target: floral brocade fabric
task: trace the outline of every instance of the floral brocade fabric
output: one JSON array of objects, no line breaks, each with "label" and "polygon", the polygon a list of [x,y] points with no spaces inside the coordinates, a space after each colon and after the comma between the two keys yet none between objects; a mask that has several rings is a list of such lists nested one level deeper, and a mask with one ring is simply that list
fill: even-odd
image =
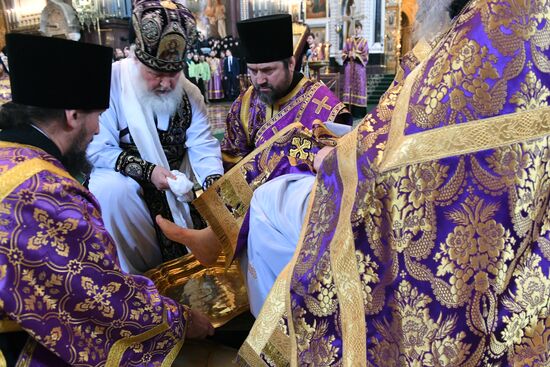
[{"label": "floral brocade fabric", "polygon": [[[372,114],[367,116],[357,130],[340,141],[337,150],[324,161],[300,247],[291,269],[289,316],[294,356],[299,366],[547,366],[550,360],[550,110],[550,2],[546,0],[509,1],[499,0],[471,0],[423,61],[410,54],[404,58],[399,75]],[[493,133],[473,135],[459,150],[459,139],[474,128]],[[431,153],[418,149],[429,136]],[[390,157],[397,150],[408,152],[392,163]]]},{"label": "floral brocade fabric", "polygon": [[21,366],[102,366],[106,365],[129,366],[159,366],[178,352],[185,334],[187,312],[182,305],[160,295],[151,280],[142,276],[125,274],[120,269],[114,243],[103,224],[98,203],[91,193],[69,176],[59,161],[40,149],[18,144],[0,142],[0,292],[0,329],[4,321],[15,323],[29,334],[30,338],[19,360]]}]

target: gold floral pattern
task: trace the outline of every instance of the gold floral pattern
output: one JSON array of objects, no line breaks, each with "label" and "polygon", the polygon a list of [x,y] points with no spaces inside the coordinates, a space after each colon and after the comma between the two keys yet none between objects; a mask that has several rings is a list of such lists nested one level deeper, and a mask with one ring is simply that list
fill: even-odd
[{"label": "gold floral pattern", "polygon": [[550,274],[544,274],[541,267],[541,257],[528,251],[523,257],[518,267],[514,270],[516,290],[503,298],[504,307],[510,313],[504,315],[503,320],[505,327],[501,334],[496,336],[493,343],[497,346],[496,350],[508,350],[508,360],[511,365],[543,365],[550,355],[550,313]]},{"label": "gold floral pattern", "polygon": [[499,209],[499,204],[486,202],[475,195],[471,195],[460,205],[460,209],[456,209],[448,212],[448,218],[456,224],[452,233],[448,234],[445,242],[440,245],[440,250],[434,258],[440,262],[437,271],[437,276],[443,276],[450,273],[451,293],[455,302],[465,301],[470,298],[468,294],[472,289],[481,294],[488,291],[491,285],[495,286],[495,278],[502,282],[507,270],[506,262],[513,258],[512,246],[515,242],[509,231],[494,219],[495,214]]},{"label": "gold floral pattern", "polygon": [[431,317],[429,307],[433,300],[428,296],[420,292],[407,281],[401,281],[398,288],[395,292],[395,297],[391,305],[392,312],[390,321],[385,317],[382,322],[375,321],[375,327],[382,338],[372,338],[373,348],[369,351],[377,366],[384,366],[390,365],[401,366],[460,366],[466,359],[470,353],[471,345],[463,341],[465,333],[455,331],[457,324],[457,316],[450,311],[445,318],[441,311],[436,320]]},{"label": "gold floral pattern", "polygon": [[104,286],[98,286],[91,278],[83,276],[81,279],[81,286],[86,292],[87,296],[92,297],[86,299],[82,302],[78,303],[75,308],[76,311],[85,312],[98,308],[97,309],[101,312],[104,317],[113,318],[115,310],[110,301],[111,296],[119,290],[121,286],[121,284],[115,282],[111,282]]},{"label": "gold floral pattern", "polygon": [[529,71],[525,78],[525,82],[521,83],[520,90],[514,94],[510,100],[510,102],[516,105],[518,110],[529,110],[538,108],[548,106],[548,99],[550,96],[550,91],[542,82],[533,71]]},{"label": "gold floral pattern", "polygon": [[[419,89],[418,102],[423,108],[415,107],[411,108],[412,116],[410,121],[422,128],[432,128],[438,125],[443,120],[447,121],[470,120],[479,114],[496,114],[502,107],[505,101],[501,90],[502,86],[497,86],[490,87],[490,81],[499,79],[502,75],[496,69],[497,58],[495,54],[491,53],[488,47],[480,45],[477,41],[464,36],[470,31],[466,27],[450,40],[444,42],[433,64],[426,72],[426,79],[420,85]],[[450,110],[450,115],[445,117],[446,110]]]},{"label": "gold floral pattern", "polygon": [[64,276],[57,274],[50,274],[50,276],[43,271],[36,274],[34,270],[24,270],[21,275],[21,280],[25,283],[24,292],[28,295],[24,300],[24,307],[27,312],[48,311],[55,310],[58,304],[56,295],[59,293],[64,281]]},{"label": "gold floral pattern", "polygon": [[335,361],[339,349],[331,344],[336,338],[332,335],[328,335],[327,324],[324,322],[314,322],[313,325],[309,325],[302,316],[305,312],[302,308],[298,307],[294,311],[294,319],[299,321],[295,325],[297,332],[297,341],[298,353],[300,353],[300,359],[304,366],[329,366]]},{"label": "gold floral pattern", "polygon": [[68,218],[61,222],[50,218],[45,210],[35,208],[33,217],[38,223],[38,227],[42,231],[38,231],[36,235],[30,238],[27,244],[27,248],[31,250],[38,250],[45,246],[49,245],[55,249],[56,253],[62,256],[67,257],[69,253],[69,247],[64,236],[77,227],[78,221],[72,218]]},{"label": "gold floral pattern", "polygon": [[310,223],[314,223],[308,236],[308,243],[312,244],[312,248],[317,246],[318,242],[323,234],[329,230],[335,214],[335,204],[331,199],[333,188],[321,185],[320,186],[316,195],[319,199],[318,203],[311,210],[311,215],[312,219]]},{"label": "gold floral pattern", "polygon": [[330,267],[329,257],[326,253],[316,265],[313,270],[314,277],[310,282],[307,290],[308,294],[314,295],[315,297],[307,295],[305,301],[309,311],[316,316],[325,316],[333,314],[336,309],[336,291]]},{"label": "gold floral pattern", "polygon": [[417,209],[424,205],[428,201],[434,201],[439,195],[438,188],[441,187],[447,177],[448,167],[440,165],[437,161],[432,163],[422,164],[418,166],[410,166],[407,177],[401,182],[400,191],[409,195],[408,196],[407,201],[412,203],[414,208]]}]

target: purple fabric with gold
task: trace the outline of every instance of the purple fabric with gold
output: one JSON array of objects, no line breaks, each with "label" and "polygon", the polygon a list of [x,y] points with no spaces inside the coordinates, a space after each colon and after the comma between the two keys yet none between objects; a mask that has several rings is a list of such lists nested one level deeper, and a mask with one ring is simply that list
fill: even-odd
[{"label": "purple fabric with gold", "polygon": [[[547,366],[550,338],[550,137],[550,29],[548,0],[515,1],[472,0],[424,59],[417,54],[406,56],[398,76],[373,113],[352,133],[341,139],[336,150],[323,162],[306,220],[302,240],[285,279],[291,292],[286,310],[291,338],[283,351],[280,340],[268,344],[257,357],[264,361],[278,359],[283,366],[289,358],[299,365],[348,366]],[[268,299],[256,323],[279,306]],[[241,357],[250,363],[250,349],[242,348]],[[244,344],[258,350],[254,337]]]},{"label": "purple fabric with gold", "polygon": [[212,100],[223,99],[224,95],[222,80],[222,66],[220,58],[212,58],[209,62],[210,69],[211,73],[211,77],[208,83],[208,99]]},{"label": "purple fabric with gold", "polygon": [[0,188],[0,318],[14,321],[32,337],[21,357],[27,366],[60,366],[64,365],[97,366],[108,364],[119,366],[158,366],[174,359],[182,343],[185,332],[187,311],[173,300],[161,296],[150,279],[140,276],[124,274],[119,267],[114,243],[104,227],[98,205],[91,193],[69,176],[59,161],[43,151],[26,145],[0,142],[0,178],[3,184]]},{"label": "purple fabric with gold", "polygon": [[345,112],[345,107],[328,88],[321,83],[303,77],[291,92],[271,106],[262,103],[253,87],[240,94],[238,98],[233,104],[227,118],[226,125],[226,132],[222,144],[222,154],[226,171],[256,148],[260,146],[289,124],[296,121],[300,122],[306,128],[311,129],[314,121],[334,121],[339,114]]},{"label": "purple fabric with gold", "polygon": [[366,39],[361,37],[351,37],[346,40],[342,53],[345,65],[344,70],[344,86],[342,96],[342,102],[348,105],[353,105],[361,107],[366,107],[367,103],[367,83],[366,66],[368,62],[369,54],[368,44]]}]

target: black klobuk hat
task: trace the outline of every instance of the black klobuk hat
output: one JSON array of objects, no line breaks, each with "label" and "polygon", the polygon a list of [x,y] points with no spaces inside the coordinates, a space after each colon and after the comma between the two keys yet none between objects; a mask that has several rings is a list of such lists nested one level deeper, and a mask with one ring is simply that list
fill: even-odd
[{"label": "black klobuk hat", "polygon": [[279,14],[254,18],[238,22],[237,27],[240,37],[241,49],[245,58],[247,63],[264,63],[283,60],[293,55],[293,47],[292,20],[290,14]]},{"label": "black klobuk hat", "polygon": [[9,56],[11,93],[13,102],[24,105],[46,108],[61,109],[98,110],[108,108],[111,75],[112,55],[112,48],[63,39],[23,34],[12,33],[5,36]]}]

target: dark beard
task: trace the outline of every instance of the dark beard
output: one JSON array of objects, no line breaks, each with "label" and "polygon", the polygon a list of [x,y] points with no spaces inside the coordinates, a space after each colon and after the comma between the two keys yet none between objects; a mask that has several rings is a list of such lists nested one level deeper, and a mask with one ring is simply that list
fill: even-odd
[{"label": "dark beard", "polygon": [[85,141],[86,137],[86,133],[84,130],[78,137],[71,145],[63,157],[63,163],[65,167],[73,177],[80,176],[88,177],[92,170],[93,166],[89,161],[86,154],[86,148],[89,142]]},{"label": "dark beard", "polygon": [[268,105],[271,105],[275,103],[275,101],[279,98],[275,98],[275,93],[272,91],[271,93],[267,94],[259,91],[259,89],[257,89],[258,96],[260,100],[264,103]]},{"label": "dark beard", "polygon": [[288,88],[292,83],[292,75],[289,70],[286,70],[285,77],[287,80],[287,89],[283,90],[274,90],[270,84],[266,85],[272,88],[271,92],[267,94],[260,91],[261,85],[254,85],[259,98],[262,102],[268,105],[272,105],[281,98],[285,96],[289,92]]}]

